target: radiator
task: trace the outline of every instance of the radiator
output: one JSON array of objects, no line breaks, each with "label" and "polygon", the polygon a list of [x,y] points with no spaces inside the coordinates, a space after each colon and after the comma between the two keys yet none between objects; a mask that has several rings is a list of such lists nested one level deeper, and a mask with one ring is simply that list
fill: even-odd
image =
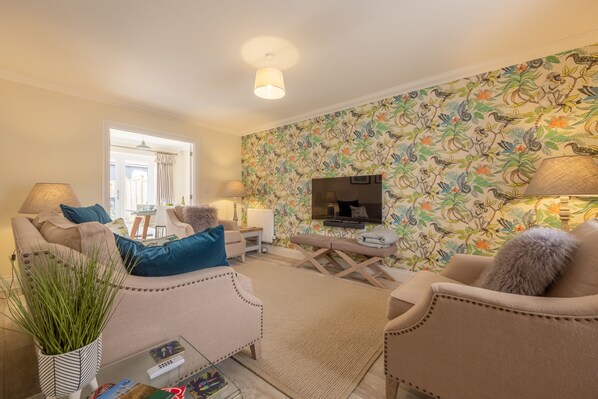
[{"label": "radiator", "polygon": [[253,227],[259,227],[263,228],[262,239],[263,242],[272,243],[275,238],[274,229],[274,215],[272,209],[257,209],[247,208],[247,225]]}]

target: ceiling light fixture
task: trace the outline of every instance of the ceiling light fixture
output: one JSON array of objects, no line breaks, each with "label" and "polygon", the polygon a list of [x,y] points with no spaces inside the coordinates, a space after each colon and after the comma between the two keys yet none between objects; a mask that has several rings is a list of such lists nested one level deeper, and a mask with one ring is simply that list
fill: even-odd
[{"label": "ceiling light fixture", "polygon": [[141,149],[146,149],[144,150],[151,149],[151,147],[150,147],[146,144],[144,140],[144,136],[142,136],[142,140],[141,144],[137,145],[136,148]]},{"label": "ceiling light fixture", "polygon": [[[279,99],[285,96],[285,88],[283,74],[280,69],[273,67],[262,67],[257,70],[255,79],[254,90],[255,95],[261,98],[272,100]],[[267,53],[265,57],[269,62],[276,57],[273,53]]]}]

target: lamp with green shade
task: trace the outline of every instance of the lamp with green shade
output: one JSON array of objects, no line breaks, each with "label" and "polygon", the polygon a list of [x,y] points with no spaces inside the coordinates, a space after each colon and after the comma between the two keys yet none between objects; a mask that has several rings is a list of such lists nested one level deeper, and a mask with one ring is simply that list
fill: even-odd
[{"label": "lamp with green shade", "polygon": [[543,160],[534,176],[524,192],[524,196],[529,197],[533,197],[560,196],[560,209],[559,214],[561,222],[561,229],[565,231],[570,231],[569,221],[571,216],[569,206],[569,202],[570,196],[579,196],[583,197],[598,196],[598,163],[591,156],[560,156]]}]

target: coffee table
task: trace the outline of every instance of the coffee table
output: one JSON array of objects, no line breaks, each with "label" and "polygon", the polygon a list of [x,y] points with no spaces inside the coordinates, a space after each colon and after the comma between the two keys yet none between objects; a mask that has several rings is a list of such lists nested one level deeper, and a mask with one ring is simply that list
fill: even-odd
[{"label": "coffee table", "polygon": [[[215,367],[228,382],[226,387],[209,397],[209,399],[223,399],[242,398],[241,391],[226,375],[207,359],[191,344],[184,337],[178,337],[165,341],[164,343],[177,339],[184,348],[184,355],[185,363],[174,369],[162,375],[150,380],[146,370],[156,365],[154,359],[150,356],[149,351],[153,347],[112,364],[101,369],[97,376],[98,384],[101,385],[105,383],[116,383],[124,378],[128,378],[137,382],[160,388],[162,387],[186,385],[190,381],[203,370],[209,367]],[[84,398],[89,394],[89,388],[85,388],[81,397]],[[187,390],[185,394],[185,399],[192,399],[191,395]],[[154,347],[158,346],[162,343],[157,343]]]}]

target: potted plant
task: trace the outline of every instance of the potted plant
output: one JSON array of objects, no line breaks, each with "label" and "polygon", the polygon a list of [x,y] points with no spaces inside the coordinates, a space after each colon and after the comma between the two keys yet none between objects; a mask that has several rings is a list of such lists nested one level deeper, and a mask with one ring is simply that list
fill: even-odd
[{"label": "potted plant", "polygon": [[79,398],[82,387],[91,383],[93,389],[98,387],[95,378],[101,364],[101,333],[113,312],[117,293],[127,274],[117,268],[114,263],[107,265],[100,263],[96,251],[88,257],[71,250],[66,258],[62,259],[52,254],[51,251],[39,251],[29,256],[18,269],[13,263],[13,274],[18,285],[12,287],[4,281],[6,307],[5,316],[15,322],[23,332],[31,336],[36,346],[41,390],[48,397],[67,395],[71,398]]}]

